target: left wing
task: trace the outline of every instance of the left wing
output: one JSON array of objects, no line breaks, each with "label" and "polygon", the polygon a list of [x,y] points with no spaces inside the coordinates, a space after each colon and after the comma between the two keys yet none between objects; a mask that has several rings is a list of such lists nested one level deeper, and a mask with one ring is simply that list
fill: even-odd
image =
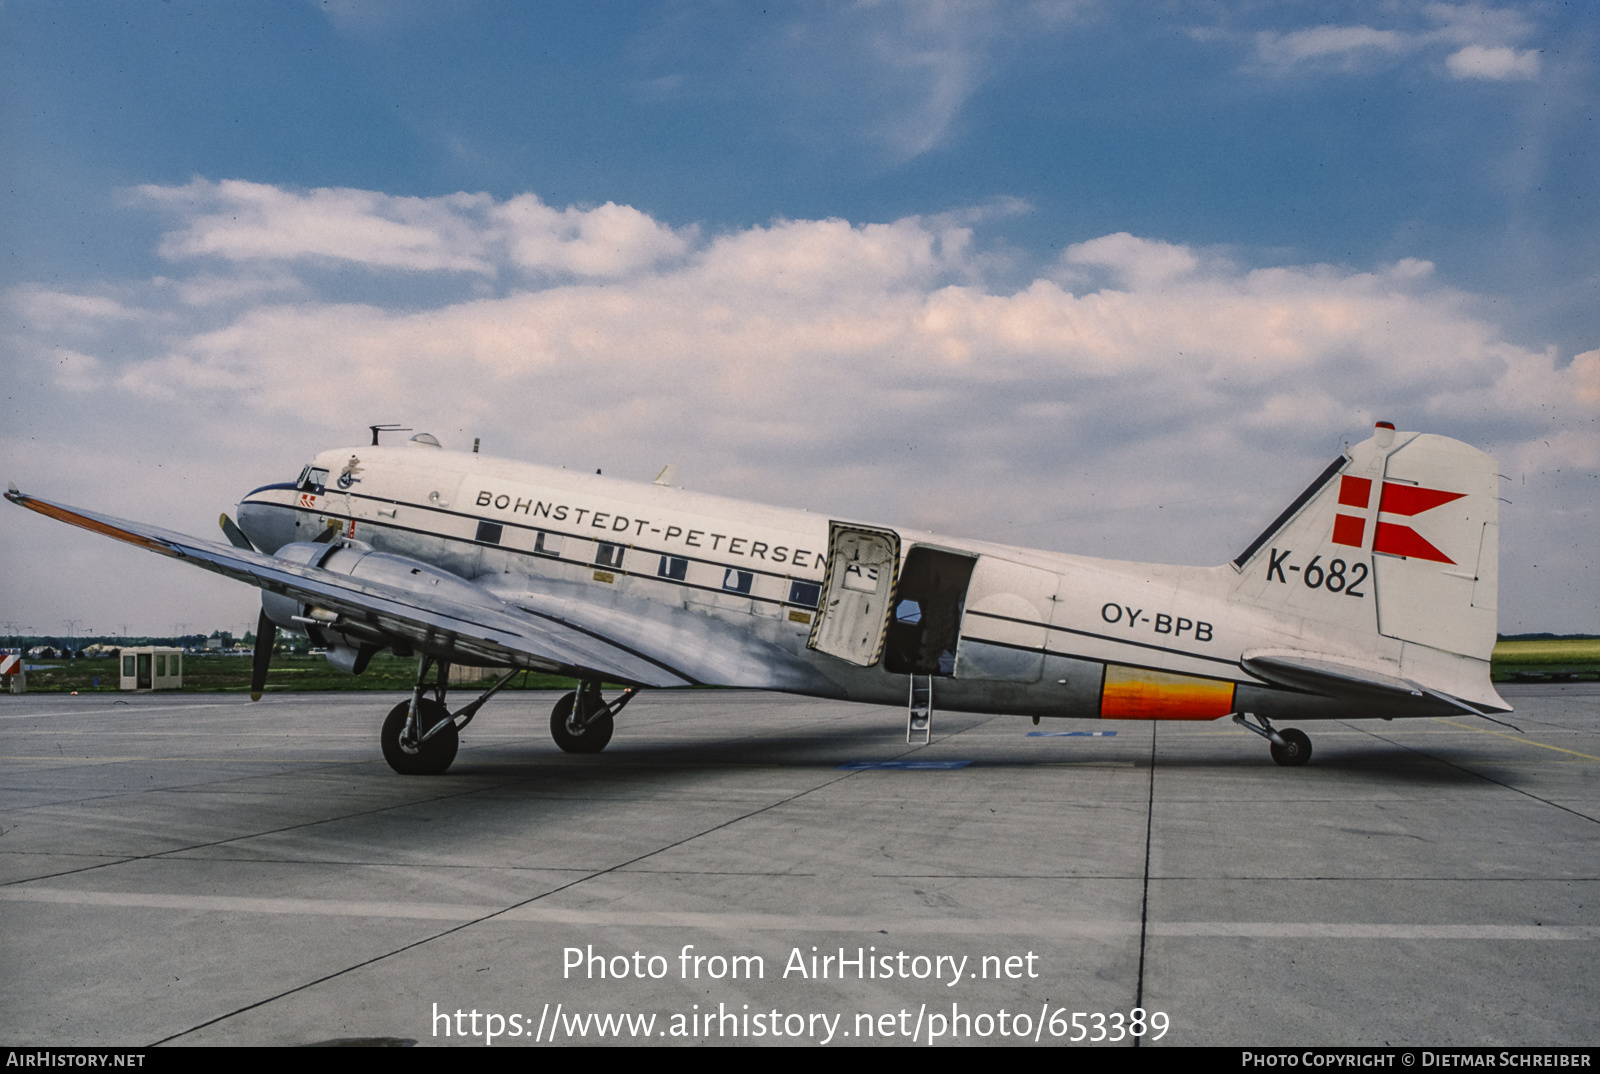
[{"label": "left wing", "polygon": [[[327,610],[359,627],[427,651],[461,653],[489,665],[533,667],[595,677],[627,684],[664,687],[690,685],[696,677],[638,648],[616,642],[562,616],[541,615],[510,604],[460,578],[443,593],[431,581],[441,573],[430,567],[416,589],[370,579],[360,579],[217,542],[198,539],[156,527],[42,500],[11,489],[5,498],[40,514]],[[340,630],[339,620],[326,625]]]}]

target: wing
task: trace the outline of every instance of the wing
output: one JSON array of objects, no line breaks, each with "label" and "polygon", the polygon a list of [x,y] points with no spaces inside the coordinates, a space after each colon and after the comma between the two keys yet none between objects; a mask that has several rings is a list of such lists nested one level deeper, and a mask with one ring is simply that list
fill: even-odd
[{"label": "wing", "polygon": [[361,579],[275,557],[29,496],[12,489],[5,498],[38,513],[338,614],[334,629],[350,627],[428,651],[461,654],[483,664],[533,667],[642,686],[681,686],[705,680],[646,650],[654,648],[682,656],[693,655],[694,645],[668,631],[664,639],[644,637],[646,648],[618,642],[573,617],[568,607],[540,610],[532,599],[518,607],[464,580],[442,593]]}]

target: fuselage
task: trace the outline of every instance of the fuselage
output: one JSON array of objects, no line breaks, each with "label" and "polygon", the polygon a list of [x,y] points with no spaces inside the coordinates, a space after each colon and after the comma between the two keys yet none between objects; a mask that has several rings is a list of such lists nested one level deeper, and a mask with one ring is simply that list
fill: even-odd
[{"label": "fuselage", "polygon": [[260,550],[271,552],[336,525],[345,538],[444,569],[510,602],[521,592],[558,586],[591,605],[661,617],[664,630],[692,615],[760,639],[814,670],[816,684],[796,691],[904,706],[913,676],[931,678],[939,709],[1026,715],[1119,718],[1214,719],[1238,711],[1305,718],[1390,714],[1381,700],[1353,713],[1348,702],[1273,685],[1243,670],[1242,654],[1284,645],[1315,652],[1360,652],[1370,659],[1400,661],[1402,643],[1379,637],[1353,602],[1375,603],[1358,590],[1341,595],[1337,622],[1280,613],[1236,597],[1238,571],[1230,565],[1206,568],[1127,563],[966,540],[896,527],[866,526],[893,546],[891,608],[865,594],[862,636],[828,644],[857,647],[841,654],[817,648],[825,616],[853,614],[828,597],[830,558],[845,571],[839,536],[853,525],[801,510],[768,507],[656,484],[637,483],[412,443],[401,447],[363,447],[322,452],[297,481],[255,489],[238,506],[240,526]]}]

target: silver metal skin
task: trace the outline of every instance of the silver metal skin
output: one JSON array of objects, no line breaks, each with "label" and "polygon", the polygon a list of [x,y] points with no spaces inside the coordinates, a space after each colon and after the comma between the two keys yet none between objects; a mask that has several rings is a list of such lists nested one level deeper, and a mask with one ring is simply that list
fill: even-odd
[{"label": "silver metal skin", "polygon": [[[909,707],[913,729],[931,738],[932,693],[943,710],[1102,719],[1235,719],[1273,744],[1275,757],[1305,736],[1274,730],[1270,720],[1423,716],[1510,711],[1488,681],[1497,576],[1495,470],[1493,458],[1445,437],[1381,429],[1332,464],[1249,549],[1230,563],[1208,569],[1101,560],[835,519],[699,494],[661,483],[636,483],[442,449],[428,436],[402,446],[342,448],[317,455],[298,481],[252,490],[216,543],[8,492],[14,503],[262,588],[264,619],[326,644],[332,663],[357,674],[381,648],[420,657],[416,688],[399,743],[418,744],[418,712],[431,666],[442,707],[446,664],[563,672],[583,682],[563,718],[607,724],[639,687],[736,686]],[[612,705],[597,698],[601,680],[632,688]],[[510,677],[451,718],[460,728]]]}]

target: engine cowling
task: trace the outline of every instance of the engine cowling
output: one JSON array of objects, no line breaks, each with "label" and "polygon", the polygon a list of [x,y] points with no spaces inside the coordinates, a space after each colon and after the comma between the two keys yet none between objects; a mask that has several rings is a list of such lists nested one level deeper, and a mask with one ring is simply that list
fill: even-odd
[{"label": "engine cowling", "polygon": [[[281,547],[275,555],[281,560],[419,594],[491,609],[503,607],[503,602],[472,582],[430,564],[389,553],[378,552],[362,542],[346,540],[328,544],[298,542]],[[343,671],[360,674],[373,653],[400,641],[380,633],[365,624],[344,619],[335,612],[281,593],[262,591],[263,613],[280,627],[305,633],[327,647],[329,663]]]}]

